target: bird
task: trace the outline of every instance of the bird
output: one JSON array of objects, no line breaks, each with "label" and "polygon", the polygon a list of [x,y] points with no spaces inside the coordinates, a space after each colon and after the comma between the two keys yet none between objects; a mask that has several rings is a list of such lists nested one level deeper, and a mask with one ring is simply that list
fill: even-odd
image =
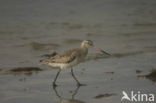
[{"label": "bird", "polygon": [[70,49],[61,53],[59,53],[51,57],[46,58],[40,61],[42,64],[46,64],[52,67],[54,67],[59,68],[59,69],[55,77],[53,82],[53,86],[55,87],[57,86],[56,81],[62,69],[69,68],[71,68],[71,74],[74,79],[77,83],[77,86],[84,86],[84,84],[81,84],[78,80],[74,74],[73,69],[73,67],[82,62],[83,62],[88,53],[88,48],[91,47],[98,51],[100,51],[105,54],[110,55],[110,54],[104,51],[103,50],[96,47],[91,40],[83,40],[80,46],[80,48],[76,48]]}]

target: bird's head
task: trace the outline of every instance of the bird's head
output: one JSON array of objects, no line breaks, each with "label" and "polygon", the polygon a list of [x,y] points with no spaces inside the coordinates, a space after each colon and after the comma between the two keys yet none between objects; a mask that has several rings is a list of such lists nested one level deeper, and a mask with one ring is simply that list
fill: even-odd
[{"label": "bird's head", "polygon": [[83,42],[82,40],[81,47],[84,47],[88,48],[89,46],[93,46],[93,42],[90,40],[84,40]]},{"label": "bird's head", "polygon": [[101,49],[96,47],[91,40],[84,40],[83,42],[82,40],[81,46],[82,48],[86,48],[91,47],[98,51],[99,51],[105,54],[110,55],[110,54]]}]

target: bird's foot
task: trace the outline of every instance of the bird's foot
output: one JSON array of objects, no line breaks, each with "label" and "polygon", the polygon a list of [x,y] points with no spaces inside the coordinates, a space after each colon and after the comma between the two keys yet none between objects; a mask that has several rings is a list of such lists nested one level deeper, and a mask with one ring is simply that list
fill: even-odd
[{"label": "bird's foot", "polygon": [[77,86],[88,86],[85,84],[77,83]]},{"label": "bird's foot", "polygon": [[56,88],[58,85],[54,83],[53,84],[53,88]]}]

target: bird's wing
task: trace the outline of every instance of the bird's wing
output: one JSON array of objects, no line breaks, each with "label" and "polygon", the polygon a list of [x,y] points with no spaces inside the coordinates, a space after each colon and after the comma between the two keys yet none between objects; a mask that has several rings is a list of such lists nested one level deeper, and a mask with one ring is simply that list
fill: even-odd
[{"label": "bird's wing", "polygon": [[49,58],[49,61],[52,63],[69,63],[76,59],[76,58],[78,55],[77,54],[78,52],[73,49],[71,50],[69,50],[60,54],[57,54],[56,56]]}]

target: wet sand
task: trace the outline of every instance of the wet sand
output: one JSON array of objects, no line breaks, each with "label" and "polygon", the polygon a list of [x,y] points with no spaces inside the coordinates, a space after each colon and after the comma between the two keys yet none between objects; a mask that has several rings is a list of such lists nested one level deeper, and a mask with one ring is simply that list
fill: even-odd
[{"label": "wet sand", "polygon": [[[116,1],[110,0],[102,0],[92,1],[88,0],[82,1],[72,1],[66,0],[62,1],[54,0],[50,0],[44,1],[40,0],[36,1],[22,1],[16,0],[12,1],[2,0],[0,3],[0,50],[0,103],[35,103],[33,102],[42,103],[60,103],[64,102],[69,103],[121,103],[122,92],[123,90],[128,92],[132,91],[140,91],[143,93],[151,93],[156,95],[155,71],[156,69],[156,28],[156,1],[154,0],[149,1],[145,0],[138,1],[134,0],[120,0]],[[58,70],[45,65],[41,65],[39,61],[48,56],[54,52],[58,53],[73,47],[78,47],[83,39],[92,40],[99,47],[112,55],[110,56],[104,55],[97,52],[92,49],[89,49],[89,54],[85,61],[74,68],[75,76],[83,83],[88,85],[77,88],[77,87],[75,82],[70,74],[70,69],[63,70],[57,82],[59,86],[55,90],[52,86],[52,82]]]}]

